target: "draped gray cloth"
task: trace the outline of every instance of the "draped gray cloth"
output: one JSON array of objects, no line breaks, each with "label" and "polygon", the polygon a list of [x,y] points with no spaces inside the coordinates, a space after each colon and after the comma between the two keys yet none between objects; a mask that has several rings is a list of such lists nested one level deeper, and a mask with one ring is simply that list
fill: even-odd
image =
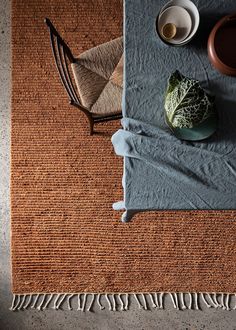
[{"label": "draped gray cloth", "polygon": [[[197,35],[190,43],[182,47],[173,47],[165,45],[158,37],[156,33],[155,22],[159,11],[165,2],[160,0],[125,0],[125,23],[124,27],[125,47],[125,65],[123,103],[123,128],[113,135],[112,140],[116,154],[124,157],[124,173],[123,178],[124,200],[113,205],[114,209],[125,209],[122,221],[129,221],[136,212],[148,210],[165,210],[218,209],[235,209],[236,203],[236,78],[224,76],[217,72],[211,65],[207,56],[207,39],[212,28],[218,19],[225,15],[236,11],[236,4],[234,0],[222,1],[194,1],[200,12],[200,27]],[[205,90],[216,96],[216,103],[219,119],[219,126],[216,133],[208,139],[202,142],[191,142],[181,141],[176,138],[165,124],[163,106],[168,77],[177,69],[185,75],[199,80]]]}]

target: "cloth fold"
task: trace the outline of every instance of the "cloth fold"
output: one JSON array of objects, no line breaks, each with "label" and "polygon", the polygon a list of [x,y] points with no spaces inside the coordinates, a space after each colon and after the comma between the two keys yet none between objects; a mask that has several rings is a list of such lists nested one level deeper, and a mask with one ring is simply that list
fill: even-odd
[{"label": "cloth fold", "polygon": [[[133,213],[134,209],[140,210],[151,209],[162,209],[163,207],[160,203],[163,199],[162,195],[164,189],[168,187],[169,194],[166,198],[164,209],[173,209],[177,202],[182,209],[230,209],[236,207],[235,195],[236,191],[236,158],[232,148],[220,148],[216,141],[209,142],[208,144],[198,143],[191,143],[179,140],[170,133],[156,126],[133,119],[127,118],[123,118],[122,122],[123,128],[117,131],[112,138],[112,142],[117,155],[130,158],[137,159],[151,167],[155,174],[151,185],[139,184],[136,193],[133,189],[133,200],[139,200],[139,204],[130,209]],[[119,204],[115,204],[113,208],[120,209],[124,208],[128,210],[125,199],[124,202]],[[159,177],[161,182],[164,182],[164,186],[156,184]],[[137,175],[136,179],[138,183],[140,178]],[[127,176],[124,181],[127,185]],[[126,172],[129,171],[126,164]],[[131,167],[130,172],[134,173]]]}]

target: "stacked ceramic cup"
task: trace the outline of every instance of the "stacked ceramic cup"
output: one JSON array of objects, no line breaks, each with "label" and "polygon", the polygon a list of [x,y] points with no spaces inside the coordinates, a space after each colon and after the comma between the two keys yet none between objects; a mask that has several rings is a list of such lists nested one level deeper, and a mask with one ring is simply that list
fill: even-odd
[{"label": "stacked ceramic cup", "polygon": [[162,40],[166,43],[170,45],[177,46],[181,46],[187,43],[193,38],[197,31],[199,24],[200,19],[198,9],[192,1],[188,0],[171,0],[164,5],[161,10],[158,16],[157,21],[157,30],[158,34]]}]

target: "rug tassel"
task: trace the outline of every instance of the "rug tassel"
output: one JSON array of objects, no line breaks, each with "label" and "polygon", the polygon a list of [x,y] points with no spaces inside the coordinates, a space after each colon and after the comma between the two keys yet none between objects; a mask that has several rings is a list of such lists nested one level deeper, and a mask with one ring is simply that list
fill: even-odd
[{"label": "rug tassel", "polygon": [[111,310],[116,311],[116,305],[115,294],[112,294],[112,295],[113,309]]},{"label": "rug tassel", "polygon": [[9,310],[14,310],[15,303],[17,295],[13,294],[13,297],[11,307],[10,306]]},{"label": "rug tassel", "polygon": [[31,306],[32,309],[35,308],[36,305],[39,298],[39,294],[37,294],[33,303]]},{"label": "rug tassel", "polygon": [[221,309],[222,305],[220,301],[221,294],[219,298],[217,294],[215,294],[215,300],[219,308],[220,307]]},{"label": "rug tassel", "polygon": [[226,306],[226,310],[230,310],[230,295],[228,294],[226,294],[226,300],[225,304]]},{"label": "rug tassel", "polygon": [[80,310],[81,310],[81,294],[78,294],[77,296],[78,302],[78,306],[77,311]]},{"label": "rug tassel", "polygon": [[52,301],[54,294],[50,294],[50,295],[44,306],[43,305],[42,310],[45,310],[48,306],[51,301]]},{"label": "rug tassel", "polygon": [[83,301],[81,311],[84,312],[85,310],[86,303],[87,299],[87,293],[85,293],[83,299]]},{"label": "rug tassel", "polygon": [[75,294],[70,294],[67,299],[67,303],[68,307],[69,310],[73,310],[71,303],[71,299],[73,298]]},{"label": "rug tassel", "polygon": [[89,305],[87,309],[87,311],[90,311],[94,302],[95,298],[95,294],[92,294],[92,297]]},{"label": "rug tassel", "polygon": [[174,296],[172,293],[169,293],[169,295],[171,298],[174,308],[177,309],[177,307]]},{"label": "rug tassel", "polygon": [[207,301],[204,295],[204,293],[201,293],[201,297],[204,303],[205,303],[208,308],[211,308],[212,307]]},{"label": "rug tassel", "polygon": [[18,307],[17,310],[21,310],[25,302],[26,296],[25,294],[24,294],[21,300],[21,302]]},{"label": "rug tassel", "polygon": [[150,300],[153,308],[156,308],[157,307],[154,301],[153,297],[151,293],[149,293]]},{"label": "rug tassel", "polygon": [[207,293],[207,296],[210,302],[213,306],[213,307],[217,308],[218,306],[218,304],[216,304],[209,293]]},{"label": "rug tassel", "polygon": [[159,302],[160,300],[160,309],[163,309],[164,306],[163,305],[164,292],[161,292],[159,298],[160,298]]},{"label": "rug tassel", "polygon": [[235,300],[235,305],[233,309],[235,310],[236,308],[236,294],[234,294]]},{"label": "rug tassel", "polygon": [[[215,299],[218,305],[218,307],[223,307],[221,303],[218,299],[217,294],[215,295]],[[221,293],[220,297],[222,295]],[[219,297],[219,299],[220,299],[220,298]]]},{"label": "rug tassel", "polygon": [[28,300],[23,307],[24,310],[28,308],[32,300],[33,295],[31,294],[30,293],[29,298]]},{"label": "rug tassel", "polygon": [[160,308],[158,298],[158,294],[156,293],[154,293],[154,297],[156,306],[158,309]]},{"label": "rug tassel", "polygon": [[212,294],[212,298],[214,302],[217,307],[221,307],[221,303],[220,305],[217,299],[217,295],[218,294],[214,293]]},{"label": "rug tassel", "polygon": [[21,300],[21,303],[18,305],[17,310],[21,310],[25,302],[26,296],[26,294],[24,294]]},{"label": "rug tassel", "polygon": [[[72,303],[72,298],[77,294],[78,306],[77,310],[92,312],[93,304],[96,302],[101,311],[106,308],[101,303],[102,294],[90,293],[71,294],[69,293],[51,293],[53,294],[43,293],[36,294],[32,293],[33,294],[13,294],[12,302],[9,310],[15,311],[18,310],[25,310],[29,308],[34,308],[40,311],[48,308],[49,304],[53,301],[52,309],[59,310],[66,298],[66,301],[68,310],[73,310]],[[225,293],[207,292],[203,293],[191,292],[186,293],[182,292],[177,293],[175,292],[169,292],[168,295],[170,296],[173,306],[177,310],[191,309],[200,310],[202,301],[206,306],[208,308],[221,308],[224,310],[236,310],[236,294]],[[109,311],[124,311],[129,310],[130,296],[133,295],[138,305],[139,309],[149,310],[151,308],[158,308],[163,309],[164,299],[165,292],[155,293],[149,293],[105,293],[104,296],[108,304]]]},{"label": "rug tassel", "polygon": [[100,292],[97,296],[97,303],[101,311],[102,310],[105,308],[105,307],[101,305],[100,296],[101,296]]},{"label": "rug tassel", "polygon": [[138,308],[141,309],[144,307],[141,305],[139,300],[137,294],[134,294],[134,297],[138,304]]},{"label": "rug tassel", "polygon": [[125,310],[124,305],[124,303],[122,299],[122,295],[120,293],[118,296],[119,301],[121,305],[121,311],[124,311]]},{"label": "rug tassel", "polygon": [[13,309],[14,311],[18,309],[18,308],[21,303],[21,298],[22,296],[21,295],[17,295],[18,297],[18,299],[16,303],[14,308]]},{"label": "rug tassel", "polygon": [[106,299],[108,303],[109,309],[111,312],[112,308],[112,307],[108,294],[105,294]]},{"label": "rug tassel", "polygon": [[129,296],[127,293],[125,296],[126,303],[125,301],[125,310],[128,310],[129,306]]},{"label": "rug tassel", "polygon": [[62,304],[66,296],[66,294],[63,294],[61,298],[57,304],[56,306],[56,310],[58,310]]},{"label": "rug tassel", "polygon": [[143,301],[144,305],[142,306],[144,306],[144,310],[147,310],[148,309],[147,304],[147,303],[146,299],[145,294],[141,294]]},{"label": "rug tassel", "polygon": [[198,300],[199,298],[198,293],[195,292],[194,294],[195,300],[195,306],[196,310],[197,310],[201,309],[199,307]]},{"label": "rug tassel", "polygon": [[189,294],[189,304],[188,309],[192,309],[192,295],[189,291],[188,296]]},{"label": "rug tassel", "polygon": [[181,309],[184,310],[188,308],[186,307],[184,297],[184,293],[180,293],[180,295]]},{"label": "rug tassel", "polygon": [[179,306],[178,295],[177,293],[174,293],[176,303],[176,307],[178,311],[179,310]]},{"label": "rug tassel", "polygon": [[44,294],[42,300],[37,308],[38,310],[42,310],[41,309],[45,301],[46,295],[47,294]]},{"label": "rug tassel", "polygon": [[61,295],[62,294],[57,294],[55,300],[54,299],[54,304],[52,308],[55,310],[57,309],[57,303]]},{"label": "rug tassel", "polygon": [[221,305],[224,311],[226,308],[224,300],[224,295],[222,292],[221,297]]}]

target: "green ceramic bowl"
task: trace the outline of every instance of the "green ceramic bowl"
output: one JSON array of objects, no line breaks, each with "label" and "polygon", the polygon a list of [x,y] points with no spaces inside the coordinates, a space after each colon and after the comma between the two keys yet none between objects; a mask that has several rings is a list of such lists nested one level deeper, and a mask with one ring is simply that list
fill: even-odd
[{"label": "green ceramic bowl", "polygon": [[182,140],[192,141],[196,141],[203,140],[209,137],[215,132],[217,128],[218,120],[217,115],[212,115],[212,116],[208,118],[203,122],[198,125],[197,125],[192,128],[177,128],[173,127],[166,116],[165,117],[166,122],[169,127],[173,133],[176,137]]}]

